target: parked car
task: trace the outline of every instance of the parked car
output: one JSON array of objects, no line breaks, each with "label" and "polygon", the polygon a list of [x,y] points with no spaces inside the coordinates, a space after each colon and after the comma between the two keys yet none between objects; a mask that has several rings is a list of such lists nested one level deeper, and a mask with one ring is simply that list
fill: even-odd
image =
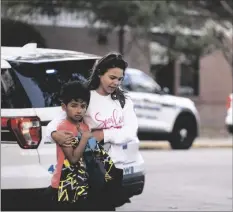
[{"label": "parked car", "polygon": [[[23,47],[1,47],[1,148],[1,187],[2,209],[18,209],[23,205],[31,205],[30,209],[38,209],[38,205],[44,204],[40,200],[40,196],[50,184],[51,177],[56,163],[56,144],[49,142],[42,142],[42,138],[45,134],[45,130],[48,123],[61,111],[60,102],[58,97],[61,86],[70,79],[75,79],[84,80],[89,76],[89,71],[92,67],[98,56],[80,52],[50,49],[43,49],[37,48],[35,44],[29,44]],[[144,185],[144,162],[139,150],[139,143],[130,145],[125,150],[132,163],[122,164],[115,164],[124,170],[124,186],[128,188],[129,192],[129,197],[142,193]]]},{"label": "parked car", "polygon": [[194,102],[187,98],[170,95],[162,90],[160,86],[156,83],[154,79],[145,73],[137,69],[127,68],[122,86],[127,90],[128,90],[128,94],[132,99],[134,103],[136,113],[138,118],[139,126],[139,132],[143,133],[147,132],[152,134],[160,140],[168,140],[170,144],[173,149],[187,149],[191,147],[195,139],[199,133],[199,123],[200,121],[198,112],[195,106]]},{"label": "parked car", "polygon": [[227,129],[229,133],[233,134],[233,111],[232,113],[233,109],[233,93],[231,93],[227,98],[226,108],[227,110],[227,114],[225,120],[225,124]]}]

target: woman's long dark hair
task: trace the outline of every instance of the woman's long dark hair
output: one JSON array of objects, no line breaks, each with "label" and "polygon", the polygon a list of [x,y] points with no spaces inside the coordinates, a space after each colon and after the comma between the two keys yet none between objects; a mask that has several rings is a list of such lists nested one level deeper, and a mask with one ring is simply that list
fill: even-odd
[{"label": "woman's long dark hair", "polygon": [[[89,90],[95,90],[99,87],[100,83],[100,75],[104,75],[108,70],[108,69],[117,67],[123,70],[123,76],[125,73],[125,69],[126,69],[128,65],[126,61],[123,60],[122,55],[114,52],[111,52],[104,56],[94,64],[91,75],[87,83]],[[111,95],[111,98],[114,100],[119,100],[120,103],[122,107],[123,108],[125,104],[125,100],[126,98],[124,94],[124,91],[122,90],[118,87]]]}]

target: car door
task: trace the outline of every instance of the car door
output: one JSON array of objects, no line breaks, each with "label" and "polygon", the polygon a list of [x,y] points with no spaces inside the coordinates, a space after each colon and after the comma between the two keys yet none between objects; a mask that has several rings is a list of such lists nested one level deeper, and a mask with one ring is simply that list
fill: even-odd
[{"label": "car door", "polygon": [[[38,188],[41,186],[47,186],[48,181],[47,180],[46,175],[40,168],[40,164],[39,155],[35,147],[38,134],[34,133],[33,142],[26,142],[31,139],[30,131],[27,131],[27,127],[36,116],[35,110],[31,106],[30,102],[20,82],[10,66],[6,68],[1,68],[1,189],[19,189]],[[14,125],[14,131],[10,124],[10,123],[17,121],[18,125]],[[38,178],[37,183],[34,179],[35,175]],[[23,132],[21,126],[25,126],[24,130]]]},{"label": "car door", "polygon": [[50,121],[59,115],[61,111],[61,103],[59,97],[59,95],[62,85],[70,80],[75,80],[86,81],[86,79],[89,75],[89,71],[93,65],[96,60],[90,59],[91,60],[58,61],[45,62],[37,63],[26,63],[14,64],[15,71],[17,69],[17,74],[30,100],[32,107],[39,118],[40,118],[42,130],[42,139],[40,144],[37,150],[39,155],[40,163],[43,168],[50,173],[53,173],[56,163],[56,146],[54,142],[46,139],[46,127]]},{"label": "car door", "polygon": [[161,88],[151,77],[147,75],[143,72],[139,70],[133,69],[127,69],[126,71],[125,78],[123,84],[124,88],[128,89],[128,94],[132,99],[134,103],[135,111],[138,119],[139,127],[139,131],[154,131],[152,132],[159,131],[168,131],[168,124],[163,117],[165,115],[168,108],[164,107],[164,97],[161,93]]}]

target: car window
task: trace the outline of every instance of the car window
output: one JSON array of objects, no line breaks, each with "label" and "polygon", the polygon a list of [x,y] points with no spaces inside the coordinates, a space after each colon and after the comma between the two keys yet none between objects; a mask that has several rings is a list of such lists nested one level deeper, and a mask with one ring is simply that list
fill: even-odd
[{"label": "car window", "polygon": [[128,73],[125,73],[124,79],[123,80],[121,84],[121,87],[124,89],[129,91],[133,89],[131,87],[132,81],[131,83],[130,77]]},{"label": "car window", "polygon": [[130,72],[131,86],[131,90],[137,92],[154,93],[160,93],[161,91],[161,87],[149,76],[143,72],[139,71],[131,73]]},{"label": "car window", "polygon": [[20,108],[31,107],[31,104],[20,82],[12,69],[1,69],[1,108]]},{"label": "car window", "polygon": [[30,101],[30,107],[35,108],[60,106],[59,94],[63,84],[71,80],[77,80],[85,82],[89,75],[91,69],[95,61],[93,58],[92,60],[72,61],[67,61],[51,62],[35,64],[29,63],[19,63],[11,62],[11,65],[27,96]]}]

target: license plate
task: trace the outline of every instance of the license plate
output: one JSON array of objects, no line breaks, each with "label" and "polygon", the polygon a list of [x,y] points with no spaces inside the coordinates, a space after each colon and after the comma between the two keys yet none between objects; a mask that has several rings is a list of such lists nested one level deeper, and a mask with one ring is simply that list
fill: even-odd
[{"label": "license plate", "polygon": [[126,175],[133,174],[134,172],[134,168],[132,165],[131,167],[127,167],[123,169],[123,174]]}]

